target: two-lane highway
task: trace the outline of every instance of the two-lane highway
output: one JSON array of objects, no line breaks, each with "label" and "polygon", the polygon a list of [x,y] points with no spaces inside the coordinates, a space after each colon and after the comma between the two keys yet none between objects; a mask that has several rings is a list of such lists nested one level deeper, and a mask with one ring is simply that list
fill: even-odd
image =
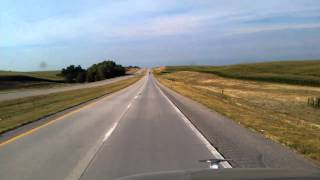
[{"label": "two-lane highway", "polygon": [[97,102],[63,116],[46,125],[22,136],[11,142],[0,146],[0,171],[1,179],[110,179],[140,173],[159,171],[195,168],[204,168],[208,165],[199,163],[199,159],[212,158],[217,153],[174,106],[167,99],[157,86],[153,77],[148,73],[143,79],[130,87],[120,91]]}]

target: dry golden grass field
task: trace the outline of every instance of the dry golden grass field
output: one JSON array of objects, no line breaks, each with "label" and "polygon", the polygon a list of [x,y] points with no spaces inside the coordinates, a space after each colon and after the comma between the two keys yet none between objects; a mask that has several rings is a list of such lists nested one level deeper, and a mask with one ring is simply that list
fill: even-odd
[{"label": "dry golden grass field", "polygon": [[320,162],[320,110],[307,105],[308,97],[316,96],[320,96],[320,88],[316,87],[284,84],[268,82],[233,79],[221,77],[214,74],[186,71],[175,71],[163,73],[166,69],[162,67],[155,70],[154,72],[157,78],[161,83],[179,93],[194,100],[199,102],[216,111],[267,137],[283,144],[311,159]]}]

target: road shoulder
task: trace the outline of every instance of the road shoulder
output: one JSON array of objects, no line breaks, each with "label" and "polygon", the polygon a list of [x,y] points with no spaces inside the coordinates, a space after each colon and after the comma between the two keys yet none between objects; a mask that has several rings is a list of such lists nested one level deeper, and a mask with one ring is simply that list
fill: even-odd
[{"label": "road shoulder", "polygon": [[280,144],[265,138],[259,134],[249,130],[230,119],[219,114],[198,103],[191,100],[171,90],[159,83],[158,83],[162,90],[169,98],[189,119],[210,142],[225,158],[232,159],[231,163],[233,167],[242,167],[255,168],[259,167],[264,168],[282,168],[305,169],[312,169],[319,170],[317,166],[305,158]]}]

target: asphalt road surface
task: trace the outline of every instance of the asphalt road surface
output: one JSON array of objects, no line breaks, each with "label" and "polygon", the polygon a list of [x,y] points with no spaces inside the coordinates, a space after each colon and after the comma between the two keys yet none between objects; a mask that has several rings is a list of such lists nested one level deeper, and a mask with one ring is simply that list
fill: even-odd
[{"label": "asphalt road surface", "polygon": [[[133,76],[131,75],[126,75],[128,76],[123,76],[104,80],[90,83],[78,84],[73,84],[61,87],[46,88],[36,89],[36,88],[12,90],[4,91],[0,91],[0,101],[11,100],[19,98],[29,97],[31,96],[44,95],[52,93],[67,91],[72,90],[87,88],[100,86],[112,83],[118,81],[127,79]],[[141,73],[145,69],[140,69],[137,73]]]},{"label": "asphalt road surface", "polygon": [[[173,104],[161,90],[150,73],[148,73],[143,79],[129,87],[78,109],[53,120],[37,129],[26,132],[7,143],[0,143],[0,179],[20,180],[25,179],[69,179],[95,180],[99,179],[110,180],[135,174],[162,171],[201,168],[207,168],[206,164],[197,161],[201,159],[222,157],[177,108]],[[222,167],[230,167],[225,162]],[[235,156],[243,157],[239,153]],[[301,163],[299,159],[294,163]],[[234,147],[241,146],[235,143]],[[209,117],[207,113],[204,117]],[[226,134],[230,132],[220,132]]]},{"label": "asphalt road surface", "polygon": [[215,153],[188,123],[184,120],[182,115],[174,108],[160,91],[151,76],[148,75],[140,81],[132,86],[85,107],[75,113],[68,114],[48,125],[44,125],[40,129],[19,138],[12,142],[0,146],[0,171],[1,179],[83,179],[110,179],[139,173],[170,170],[197,168],[206,168],[207,164],[199,163],[199,159],[213,158]]}]

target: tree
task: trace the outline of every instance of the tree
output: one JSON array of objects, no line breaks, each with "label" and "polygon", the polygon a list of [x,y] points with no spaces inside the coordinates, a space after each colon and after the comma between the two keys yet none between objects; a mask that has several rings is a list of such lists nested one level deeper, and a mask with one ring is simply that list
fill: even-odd
[{"label": "tree", "polygon": [[87,81],[90,82],[94,82],[96,78],[97,70],[97,65],[96,64],[92,65],[89,69],[88,67],[87,74]]},{"label": "tree", "polygon": [[84,72],[86,71],[83,69],[82,68],[80,65],[76,67],[77,66],[71,65],[69,66],[65,69],[63,68],[61,72],[62,76],[64,77],[67,82],[74,82],[74,81],[79,73]]},{"label": "tree", "polygon": [[84,70],[83,72],[79,72],[77,75],[76,80],[77,83],[82,83],[86,81],[86,73]]},{"label": "tree", "polygon": [[67,82],[75,82],[73,81],[80,82],[84,82],[86,81],[91,82],[98,81],[106,79],[123,75],[125,75],[126,72],[126,68],[121,65],[117,64],[114,61],[108,60],[98,63],[99,64],[94,64],[86,70],[82,69],[80,65],[78,66],[71,65],[66,68],[62,69],[61,73],[64,78],[65,78]]},{"label": "tree", "polygon": [[116,66],[114,68],[114,72],[115,76],[120,76],[125,75],[126,71],[126,68],[121,65],[116,64]]},{"label": "tree", "polygon": [[107,60],[109,61],[104,61],[100,63],[92,65],[88,70],[87,74],[87,78],[89,82],[102,80],[110,78],[119,76],[124,75],[126,71],[124,67],[120,65],[117,64],[113,61]]}]

